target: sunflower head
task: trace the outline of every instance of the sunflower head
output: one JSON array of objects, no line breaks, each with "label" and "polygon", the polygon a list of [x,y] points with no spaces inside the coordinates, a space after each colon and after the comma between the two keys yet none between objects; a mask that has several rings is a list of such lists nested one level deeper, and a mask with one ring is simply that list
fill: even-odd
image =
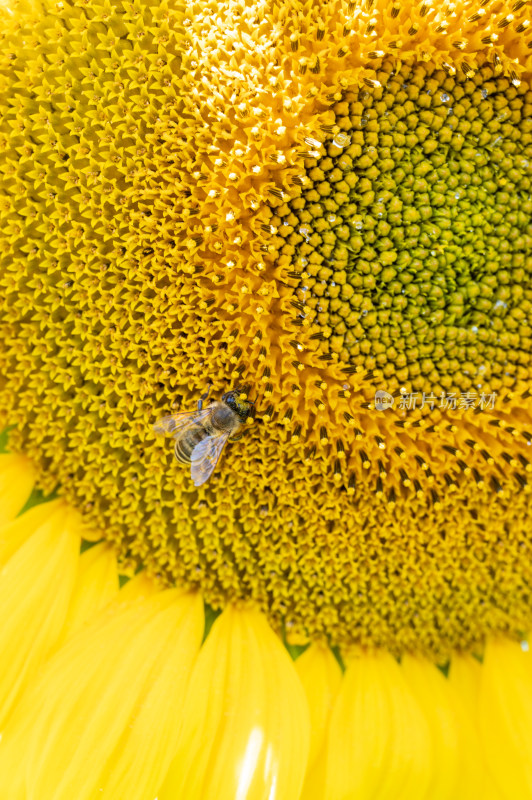
[{"label": "sunflower head", "polygon": [[[43,490],[55,487],[113,542],[128,573],[143,565],[162,582],[200,588],[217,609],[231,600],[252,600],[293,637],[327,638],[335,643],[421,651],[441,660],[452,649],[472,649],[490,630],[518,632],[530,626],[526,538],[532,438],[530,377],[532,92],[526,6],[486,5],[479,9],[362,5],[340,2],[313,5],[218,3],[214,15],[210,3],[106,6],[97,0],[75,6],[59,4],[38,15],[29,8],[4,21],[0,71],[2,170],[2,287],[0,419],[12,429],[9,446],[34,460]],[[159,416],[194,411],[208,384],[250,425],[242,441],[229,445],[211,479],[199,490],[151,431]]]}]

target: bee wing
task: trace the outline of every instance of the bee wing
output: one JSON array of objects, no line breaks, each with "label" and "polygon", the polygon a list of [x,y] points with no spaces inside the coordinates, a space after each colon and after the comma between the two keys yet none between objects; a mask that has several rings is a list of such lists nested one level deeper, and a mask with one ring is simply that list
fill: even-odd
[{"label": "bee wing", "polygon": [[191,476],[195,486],[199,486],[206,482],[214,470],[219,459],[224,446],[229,438],[229,433],[222,433],[214,436],[207,436],[193,448],[191,455]]},{"label": "bee wing", "polygon": [[166,416],[159,420],[153,426],[153,430],[157,433],[175,435],[183,431],[192,423],[197,423],[202,421],[207,415],[208,407],[201,411],[187,412],[189,411],[179,412]]}]

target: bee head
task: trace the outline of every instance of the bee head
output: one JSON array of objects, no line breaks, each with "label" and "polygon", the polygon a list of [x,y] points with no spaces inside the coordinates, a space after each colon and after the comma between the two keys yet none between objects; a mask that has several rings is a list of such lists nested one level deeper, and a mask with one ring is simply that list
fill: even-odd
[{"label": "bee head", "polygon": [[231,390],[223,395],[221,399],[238,415],[240,419],[244,422],[250,414],[253,403],[246,400],[238,400],[240,393],[238,390]]}]

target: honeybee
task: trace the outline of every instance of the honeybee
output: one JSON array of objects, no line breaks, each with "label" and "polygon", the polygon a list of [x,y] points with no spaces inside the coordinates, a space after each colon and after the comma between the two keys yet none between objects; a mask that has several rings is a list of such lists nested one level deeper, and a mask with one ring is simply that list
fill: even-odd
[{"label": "honeybee", "polygon": [[240,391],[232,390],[222,395],[221,400],[212,402],[204,407],[212,386],[209,386],[208,391],[198,399],[198,411],[174,413],[161,419],[154,426],[154,432],[172,435],[175,440],[175,456],[179,462],[191,465],[191,477],[196,487],[206,482],[214,470],[226,443],[230,439],[237,440],[239,431],[251,412],[254,401],[239,400]]}]

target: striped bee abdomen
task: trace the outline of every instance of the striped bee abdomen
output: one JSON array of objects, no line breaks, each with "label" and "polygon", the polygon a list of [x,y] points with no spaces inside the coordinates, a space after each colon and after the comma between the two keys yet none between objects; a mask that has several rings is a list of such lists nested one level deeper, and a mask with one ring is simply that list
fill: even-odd
[{"label": "striped bee abdomen", "polygon": [[194,449],[203,439],[212,434],[212,426],[203,424],[201,421],[195,425],[190,427],[183,435],[176,439],[175,448],[175,453],[176,459],[182,463],[188,464],[191,460],[191,454]]}]

